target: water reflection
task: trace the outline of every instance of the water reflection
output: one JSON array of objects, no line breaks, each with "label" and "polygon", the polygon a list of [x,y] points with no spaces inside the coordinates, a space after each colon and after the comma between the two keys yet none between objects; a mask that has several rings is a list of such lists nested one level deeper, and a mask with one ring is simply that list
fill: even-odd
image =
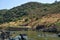
[{"label": "water reflection", "polygon": [[13,39],[17,40],[28,40],[28,38],[26,34],[20,34]]},{"label": "water reflection", "polygon": [[[28,32],[27,30],[27,33],[22,32],[24,33],[22,34],[21,32],[17,31],[10,31],[8,32],[4,32],[8,34],[4,35],[6,34],[2,35],[5,36],[3,35],[7,36],[6,35],[10,34],[9,35],[8,37],[3,39],[4,38],[1,39],[1,35],[0,34],[0,39],[3,40],[5,39],[8,40],[34,40],[34,36],[36,39],[36,37],[40,38],[41,37],[58,37],[58,35],[54,33],[50,34],[49,33],[45,33],[41,32],[43,33],[39,32],[33,32],[35,31],[31,32],[33,31]],[[37,33],[35,35],[32,33]],[[33,37],[28,37],[31,36],[34,35]],[[25,30],[25,32],[26,32],[26,31]],[[18,32],[18,33],[17,34],[17,32]],[[14,35],[16,36],[13,36]]]},{"label": "water reflection", "polygon": [[46,34],[40,35],[40,34],[36,36],[41,37],[58,37],[58,35],[56,34]]}]

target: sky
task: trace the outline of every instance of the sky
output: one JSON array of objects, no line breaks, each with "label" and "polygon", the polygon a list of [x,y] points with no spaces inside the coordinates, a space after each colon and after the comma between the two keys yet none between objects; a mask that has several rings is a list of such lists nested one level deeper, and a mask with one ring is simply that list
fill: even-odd
[{"label": "sky", "polygon": [[[21,5],[28,2],[36,2],[47,3],[53,3],[55,0],[0,0],[0,10],[3,9],[10,9],[17,6]],[[60,1],[60,0],[56,0],[58,1]]]}]

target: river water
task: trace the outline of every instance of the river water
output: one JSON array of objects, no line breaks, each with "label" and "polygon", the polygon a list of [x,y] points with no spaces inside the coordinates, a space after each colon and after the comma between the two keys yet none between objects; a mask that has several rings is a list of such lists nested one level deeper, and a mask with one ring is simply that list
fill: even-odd
[{"label": "river water", "polygon": [[[55,33],[46,33],[42,32],[30,31],[10,31],[10,35],[13,35],[11,36],[10,37],[18,40],[17,37],[19,37],[19,34],[26,34],[24,37],[28,40],[35,40],[35,38],[39,38],[44,37],[42,38],[47,37],[58,38],[58,35]],[[12,37],[12,36],[13,36],[14,37]],[[32,38],[32,36],[33,36],[33,37]]]}]

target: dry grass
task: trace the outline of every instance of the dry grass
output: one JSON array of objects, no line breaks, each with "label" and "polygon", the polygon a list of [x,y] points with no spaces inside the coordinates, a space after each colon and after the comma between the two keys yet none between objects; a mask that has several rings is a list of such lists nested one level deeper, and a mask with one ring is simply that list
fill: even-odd
[{"label": "dry grass", "polygon": [[9,27],[9,26],[13,27],[17,27],[21,25],[26,24],[28,23],[29,25],[27,26],[33,27],[31,26],[36,26],[38,24],[46,24],[51,23],[49,24],[53,23],[58,22],[56,21],[60,19],[60,14],[50,14],[48,15],[47,15],[35,21],[36,20],[31,21],[31,20],[27,22],[24,22],[24,20],[20,20],[13,22],[5,23],[0,25],[0,27]]}]

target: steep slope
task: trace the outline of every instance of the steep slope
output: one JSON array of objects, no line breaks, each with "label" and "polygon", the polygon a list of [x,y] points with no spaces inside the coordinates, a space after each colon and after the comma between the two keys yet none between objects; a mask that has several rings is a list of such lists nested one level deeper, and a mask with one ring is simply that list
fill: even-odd
[{"label": "steep slope", "polygon": [[[14,22],[5,23],[0,25],[0,27],[20,27],[22,25],[22,26],[25,26],[26,25],[26,27],[31,28],[33,27],[35,28],[39,24],[39,25],[46,25],[49,26],[50,24],[56,24],[57,26],[60,26],[60,14],[50,14],[42,17],[42,18],[40,18],[38,20],[30,21],[30,22],[28,21],[28,22],[26,22],[24,20],[19,20]],[[27,24],[27,25],[26,24]]]},{"label": "steep slope", "polygon": [[55,3],[51,4],[46,4],[35,2],[30,2],[23,4],[20,6],[15,7],[9,10],[4,14],[3,15],[4,19],[3,17],[4,20],[2,21],[7,22],[15,21],[21,19],[21,17],[26,17],[26,16],[30,18],[39,17],[37,18],[44,16],[48,14],[57,13],[59,13],[60,11],[60,2]]},{"label": "steep slope", "polygon": [[[60,13],[60,2],[56,2],[51,4],[45,4],[37,2],[30,2],[23,4],[20,6],[18,6],[4,12],[4,13],[0,11],[0,14],[1,14],[3,15],[0,15],[2,17],[0,17],[0,22],[2,26],[4,25],[11,26],[9,25],[16,26],[18,26],[27,24],[27,26],[34,26],[38,24],[47,24],[47,25],[52,23],[56,23],[56,21],[60,19],[60,15],[59,17]],[[23,20],[24,19],[24,21],[20,21]],[[3,24],[2,25],[2,23],[3,23]],[[12,25],[12,24],[13,24],[14,25]]]}]

